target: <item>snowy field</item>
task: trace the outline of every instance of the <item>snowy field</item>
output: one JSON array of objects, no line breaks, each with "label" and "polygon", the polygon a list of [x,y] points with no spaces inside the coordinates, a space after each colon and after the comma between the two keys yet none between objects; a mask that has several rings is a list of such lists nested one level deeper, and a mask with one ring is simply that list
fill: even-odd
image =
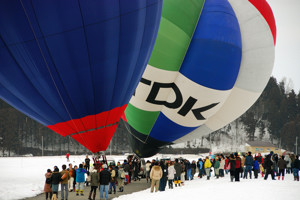
[{"label": "snowy field", "polygon": [[[259,176],[258,180],[250,179],[242,179],[241,182],[229,182],[229,176],[225,176],[225,178],[216,179],[212,177],[208,182],[206,179],[196,179],[192,181],[186,181],[185,186],[174,188],[172,191],[167,188],[165,192],[150,193],[150,189],[138,192],[129,195],[125,195],[114,199],[123,200],[137,200],[141,199],[146,200],[160,200],[158,199],[164,200],[168,198],[184,199],[203,198],[213,200],[240,198],[244,200],[262,199],[283,200],[293,200],[300,199],[300,182],[293,182],[293,175],[287,174],[285,180],[275,181],[271,180],[271,177],[266,181]],[[14,157],[0,158],[0,200],[15,200],[35,196],[43,192],[44,183],[45,181],[44,174],[48,168],[52,169],[56,165],[61,169],[62,164],[68,164],[64,155],[50,157]],[[172,158],[181,156],[190,160],[197,160],[199,156],[195,155],[172,155],[158,155],[144,160],[166,157],[170,157]],[[85,156],[72,156],[71,154],[70,159],[71,163],[78,165],[84,161]],[[107,156],[107,160],[115,159],[115,161],[124,160],[126,156]]]}]

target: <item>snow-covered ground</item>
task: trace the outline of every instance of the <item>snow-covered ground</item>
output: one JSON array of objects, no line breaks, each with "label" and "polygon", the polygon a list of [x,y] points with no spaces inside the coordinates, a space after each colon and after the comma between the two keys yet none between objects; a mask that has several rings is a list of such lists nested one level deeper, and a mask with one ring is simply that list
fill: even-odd
[{"label": "snow-covered ground", "polygon": [[[259,176],[259,180],[249,179],[242,179],[241,182],[229,182],[229,175],[224,178],[207,180],[205,179],[196,179],[192,181],[186,181],[185,186],[174,188],[172,191],[167,188],[165,192],[150,193],[150,189],[138,192],[128,195],[124,195],[118,198],[119,200],[138,199],[147,200],[173,198],[179,199],[194,198],[203,198],[212,200],[217,199],[222,199],[241,198],[244,200],[253,199],[292,200],[299,199],[300,187],[300,182],[294,182],[292,175],[288,174],[284,181],[280,180],[272,181],[270,177],[266,182]],[[61,169],[61,164],[69,164],[66,160],[65,156],[54,156],[50,157],[14,157],[0,158],[0,200],[15,200],[34,196],[43,192],[44,183],[45,181],[44,174],[48,168],[52,169],[56,165]],[[168,157],[174,158],[179,157],[183,157],[192,160],[196,160],[200,157],[197,155],[157,155],[144,160]],[[85,155],[79,156],[74,156],[70,155],[70,162],[77,165],[83,162],[85,158]],[[113,159],[117,162],[119,160],[124,160],[126,156],[107,156],[108,160]]]}]

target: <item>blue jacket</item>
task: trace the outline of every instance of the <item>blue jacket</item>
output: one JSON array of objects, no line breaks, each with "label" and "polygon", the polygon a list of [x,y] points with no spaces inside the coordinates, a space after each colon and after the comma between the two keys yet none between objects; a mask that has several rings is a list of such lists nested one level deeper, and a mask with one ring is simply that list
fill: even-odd
[{"label": "blue jacket", "polygon": [[85,173],[87,173],[87,171],[86,170],[82,168],[78,168],[76,171],[76,182],[85,182]]},{"label": "blue jacket", "polygon": [[259,168],[259,163],[256,159],[254,162],[254,167],[253,168],[254,170],[258,170]]}]

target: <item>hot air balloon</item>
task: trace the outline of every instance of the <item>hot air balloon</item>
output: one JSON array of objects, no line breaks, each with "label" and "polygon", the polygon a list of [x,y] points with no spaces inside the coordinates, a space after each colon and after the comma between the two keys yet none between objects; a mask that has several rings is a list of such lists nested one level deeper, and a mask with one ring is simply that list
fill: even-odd
[{"label": "hot air balloon", "polygon": [[56,132],[63,136],[70,136],[93,152],[106,150],[122,115],[141,77],[150,57],[158,31],[162,8],[162,0],[92,0],[88,1],[78,0],[63,1],[57,0],[46,1],[30,0],[2,0],[0,6],[0,97],[17,109]]},{"label": "hot air balloon", "polygon": [[[271,9],[265,0],[218,0],[180,1],[164,0],[162,18],[156,43],[147,67],[137,88],[126,109],[123,117],[126,126],[130,133],[130,140],[133,151],[141,157],[147,157],[156,154],[165,145],[184,142],[206,135],[223,127],[240,116],[258,99],[270,77],[274,62],[274,52],[276,37],[276,29],[274,17]],[[190,12],[184,11],[189,7],[194,7]],[[183,18],[190,23],[181,23]]]}]

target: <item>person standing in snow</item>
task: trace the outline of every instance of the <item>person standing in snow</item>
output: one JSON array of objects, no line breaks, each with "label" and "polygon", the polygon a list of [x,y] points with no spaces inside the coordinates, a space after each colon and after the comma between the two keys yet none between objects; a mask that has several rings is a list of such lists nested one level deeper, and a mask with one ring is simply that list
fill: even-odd
[{"label": "person standing in snow", "polygon": [[292,163],[290,156],[290,154],[286,155],[285,154],[284,160],[285,160],[287,164],[286,169],[286,174],[290,174],[291,172],[291,161]]},{"label": "person standing in snow", "polygon": [[44,191],[46,196],[46,200],[48,200],[48,195],[50,199],[51,200],[52,196],[51,181],[52,172],[49,168],[45,174],[46,182],[45,180]]},{"label": "person standing in snow", "polygon": [[236,159],[233,154],[230,154],[229,160],[227,168],[229,170],[230,174],[230,179],[232,183],[233,181],[236,176],[235,169],[236,171],[235,165],[236,167]]},{"label": "person standing in snow", "polygon": [[109,192],[107,193],[112,194],[112,188],[114,191],[114,195],[116,192],[116,187],[115,182],[116,184],[117,170],[113,167],[115,166],[110,165],[109,168],[109,170],[111,174],[111,179],[109,185]]},{"label": "person standing in snow", "polygon": [[52,198],[57,199],[58,199],[58,192],[59,184],[61,180],[61,173],[59,172],[59,168],[55,166],[54,170],[51,176],[51,185],[53,194]]},{"label": "person standing in snow", "polygon": [[258,157],[255,157],[254,164],[253,163],[254,176],[256,180],[258,178],[259,166]]},{"label": "person standing in snow", "polygon": [[147,159],[146,166],[146,180],[148,184],[148,180],[150,177],[150,170],[151,162],[148,160]]},{"label": "person standing in snow", "polygon": [[74,178],[74,174],[73,176],[74,170],[72,165],[70,162],[69,167],[68,169],[67,169],[70,175],[70,179],[68,181],[68,191],[71,192],[72,192],[74,188],[73,186]]},{"label": "person standing in snow", "polygon": [[80,191],[81,196],[85,195],[83,194],[85,179],[85,174],[88,172],[84,169],[83,168],[83,164],[79,164],[79,168],[76,171],[76,196],[80,195],[79,194],[79,189]]},{"label": "person standing in snow", "polygon": [[103,169],[100,173],[100,199],[103,199],[103,194],[105,191],[105,199],[108,199],[108,195],[109,183],[111,180],[111,173],[108,171],[107,166],[108,165],[104,164],[102,165]]},{"label": "person standing in snow", "polygon": [[252,179],[252,172],[253,162],[253,158],[250,151],[249,153],[248,151],[248,156],[246,156],[245,161],[245,171],[244,178],[248,179],[247,178],[249,172],[249,178]]},{"label": "person standing in snow", "polygon": [[162,179],[163,174],[162,169],[158,164],[158,162],[156,162],[154,166],[152,168],[150,172],[150,179],[152,180],[151,183],[151,194],[154,190],[155,185],[156,186],[155,191],[156,192],[157,192],[159,187],[160,181],[161,177]]},{"label": "person standing in snow", "polygon": [[264,179],[265,180],[267,180],[269,174],[271,174],[273,180],[275,180],[273,170],[272,171],[273,162],[271,160],[271,155],[267,155],[266,159],[264,159],[264,161],[263,166],[266,171],[266,173]]},{"label": "person standing in snow", "polygon": [[294,181],[299,181],[299,176],[300,162],[298,155],[297,154],[294,158],[296,159],[292,162],[293,176],[294,174]]},{"label": "person standing in snow", "polygon": [[[100,176],[97,170],[98,169],[94,169],[96,168],[94,167],[90,174],[91,178],[90,184],[91,182],[91,188],[88,199],[90,200],[94,199],[92,200],[95,200],[96,196],[96,191],[98,187],[100,178]],[[93,199],[92,197],[93,195]]]},{"label": "person standing in snow", "polygon": [[181,179],[181,171],[182,167],[178,160],[179,159],[175,159],[175,162],[174,167],[176,172],[174,180],[175,187],[177,187],[177,183],[178,185],[179,187],[181,183],[180,177]]},{"label": "person standing in snow", "polygon": [[277,165],[278,163],[279,172],[278,179],[279,181],[282,174],[282,180],[284,180],[285,172],[286,165],[286,161],[284,160],[282,156],[279,156],[279,159]]},{"label": "person standing in snow", "polygon": [[214,165],[214,169],[215,175],[218,180],[219,177],[219,170],[220,166],[219,157],[217,156],[216,155]]},{"label": "person standing in snow", "polygon": [[123,192],[124,190],[124,186],[125,172],[123,168],[121,167],[123,166],[118,166],[118,173],[117,180],[119,191],[119,192]]},{"label": "person standing in snow", "polygon": [[207,176],[207,180],[209,180],[211,175],[210,172],[212,164],[210,161],[208,156],[207,156],[204,163],[204,168]]},{"label": "person standing in snow", "polygon": [[163,174],[161,180],[160,178],[159,191],[165,191],[165,190],[167,179],[168,170],[167,172],[167,166],[162,159],[160,162],[160,166],[162,170]]},{"label": "person standing in snow", "polygon": [[176,172],[175,167],[174,169],[174,164],[175,163],[171,162],[169,167],[168,168],[168,183],[169,189],[173,189],[173,183]]},{"label": "person standing in snow", "polygon": [[88,155],[86,155],[84,167],[86,171],[89,171],[90,169],[90,157],[89,159]]},{"label": "person standing in snow", "polygon": [[76,172],[78,168],[76,164],[74,167],[73,174],[73,190],[75,193],[76,179]]},{"label": "person standing in snow", "polygon": [[68,182],[70,178],[70,174],[69,173],[66,169],[66,165],[64,165],[66,164],[62,165],[62,171],[60,172],[61,174],[61,198],[62,200],[65,199],[67,200],[68,198]]},{"label": "person standing in snow", "polygon": [[[239,172],[240,173],[242,169],[241,168],[241,159],[238,153],[234,154],[236,155],[235,166],[235,180],[236,182],[240,181],[240,176]],[[252,159],[253,161],[253,158]]]},{"label": "person standing in snow", "polygon": [[67,162],[69,162],[69,158],[70,154],[68,153],[66,154]]},{"label": "person standing in snow", "polygon": [[224,177],[224,172],[225,164],[225,160],[223,155],[221,155],[220,158],[220,164],[219,173],[220,177]]}]

